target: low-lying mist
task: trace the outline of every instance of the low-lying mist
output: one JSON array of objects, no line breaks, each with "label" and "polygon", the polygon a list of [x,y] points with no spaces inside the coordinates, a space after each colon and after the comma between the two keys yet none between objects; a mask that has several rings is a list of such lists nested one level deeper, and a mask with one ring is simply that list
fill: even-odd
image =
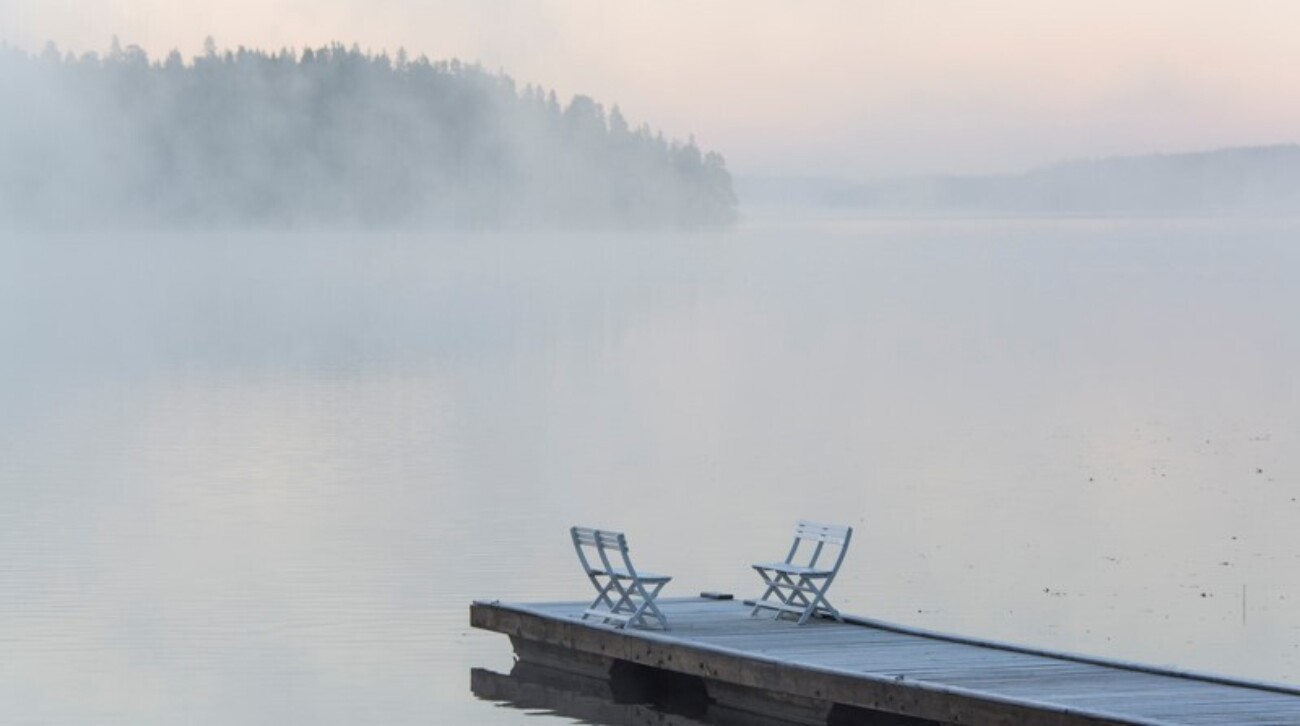
[{"label": "low-lying mist", "polygon": [[339,44],[300,51],[219,50],[209,39],[204,54],[187,62],[175,51],[159,62],[134,45],[123,48],[115,41],[109,54],[62,55],[52,44],[37,56],[0,46],[0,83],[8,103],[0,119],[0,225],[42,229],[157,228],[310,228],[331,226],[397,228],[679,228],[725,224],[734,220],[736,201],[723,157],[687,141],[668,140],[647,125],[632,127],[616,106],[610,109],[581,94],[562,105],[553,93],[531,85],[519,90],[511,77],[467,63],[365,53]]}]

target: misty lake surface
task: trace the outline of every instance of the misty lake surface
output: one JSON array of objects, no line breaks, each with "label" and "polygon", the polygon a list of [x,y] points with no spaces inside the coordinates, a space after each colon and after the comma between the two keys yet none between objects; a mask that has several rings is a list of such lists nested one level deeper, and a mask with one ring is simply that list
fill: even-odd
[{"label": "misty lake surface", "polygon": [[972,220],[751,224],[721,233],[669,235],[307,234],[3,235],[0,245],[0,722],[9,724],[390,724],[567,722],[474,698],[469,669],[510,670],[509,640],[467,626],[472,599],[584,599],[589,592],[566,535],[573,523],[626,529],[642,566],[675,575],[666,596],[717,590],[757,595],[750,562],[781,555],[798,517],[854,525],[854,542],[831,598],[846,612],[962,634],[1294,684],[1300,680],[1300,226],[1295,220]]}]

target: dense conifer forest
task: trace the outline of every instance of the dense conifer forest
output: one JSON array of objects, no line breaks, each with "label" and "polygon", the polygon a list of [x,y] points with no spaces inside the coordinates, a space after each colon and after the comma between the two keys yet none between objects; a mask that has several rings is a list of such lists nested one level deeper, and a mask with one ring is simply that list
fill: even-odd
[{"label": "dense conifer forest", "polygon": [[562,104],[554,93],[529,84],[520,90],[509,76],[471,64],[366,52],[338,44],[299,51],[219,50],[210,39],[204,53],[187,61],[176,52],[156,61],[135,45],[122,48],[115,40],[108,54],[66,55],[51,45],[37,55],[0,47],[0,78],[6,102],[0,116],[0,213],[9,224],[73,228],[103,226],[158,227],[414,227],[515,229],[696,227],[729,223],[737,204],[723,158],[688,141],[668,140],[645,124],[634,126],[619,111],[581,94]]}]

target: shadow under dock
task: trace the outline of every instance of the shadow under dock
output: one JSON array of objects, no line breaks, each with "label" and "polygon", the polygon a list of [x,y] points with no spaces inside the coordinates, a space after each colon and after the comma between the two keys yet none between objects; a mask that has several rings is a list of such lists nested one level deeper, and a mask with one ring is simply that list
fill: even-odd
[{"label": "shadow under dock", "polygon": [[660,599],[671,630],[614,629],[579,619],[586,602],[522,604],[477,601],[471,605],[471,625],[510,636],[518,661],[509,677],[476,668],[472,674],[473,690],[480,697],[609,724],[651,723],[870,724],[876,726],[919,726],[931,724],[973,724],[1072,726],[1111,724],[1166,726],[1174,724],[1300,724],[1300,689],[1039,650],[930,632],[847,616],[844,623],[817,619],[803,626],[765,616],[751,617],[745,603],[704,598]]}]

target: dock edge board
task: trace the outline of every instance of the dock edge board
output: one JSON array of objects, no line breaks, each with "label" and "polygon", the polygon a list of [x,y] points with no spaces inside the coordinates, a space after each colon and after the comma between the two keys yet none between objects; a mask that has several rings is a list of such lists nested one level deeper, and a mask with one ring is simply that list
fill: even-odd
[{"label": "dock edge board", "polygon": [[[879,674],[815,666],[722,647],[686,641],[667,633],[644,630],[622,630],[557,616],[520,604],[476,600],[470,607],[471,626],[507,635],[512,639],[545,645],[552,654],[558,649],[583,654],[574,660],[590,664],[590,657],[615,659],[693,676],[772,695],[777,699],[805,699],[953,725],[1044,726],[1169,726],[1169,722],[1132,717],[1103,711],[1068,708],[1057,704],[1015,699],[978,691]],[[863,622],[859,627],[874,627]]]}]

